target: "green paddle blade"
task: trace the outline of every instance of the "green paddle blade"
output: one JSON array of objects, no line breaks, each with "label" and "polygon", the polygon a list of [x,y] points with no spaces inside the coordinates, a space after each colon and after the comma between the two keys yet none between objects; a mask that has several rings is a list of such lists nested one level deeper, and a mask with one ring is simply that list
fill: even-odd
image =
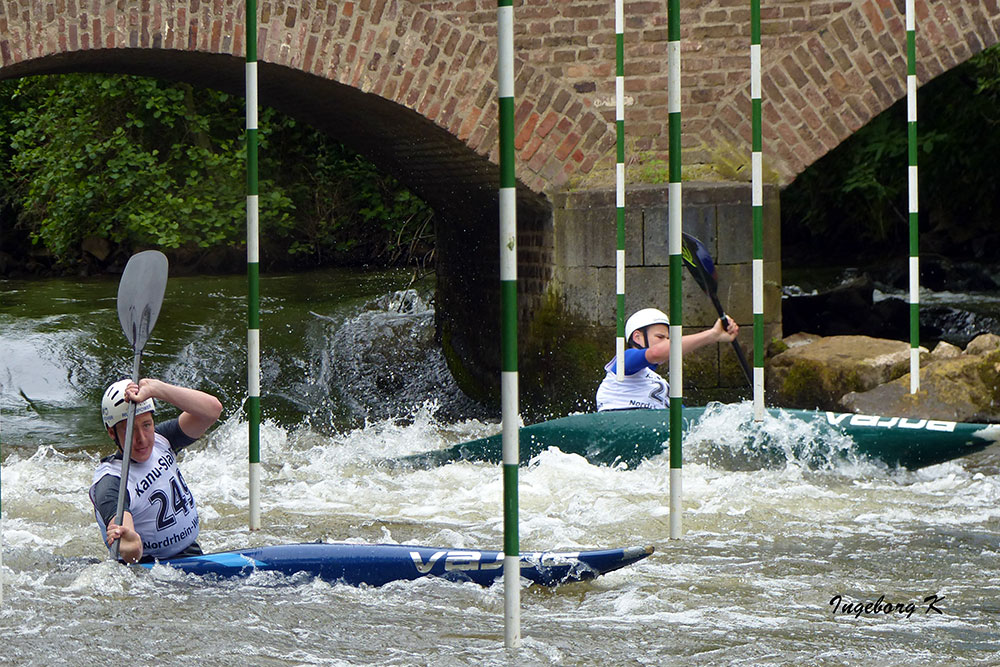
[{"label": "green paddle blade", "polygon": [[117,300],[118,313],[123,332],[135,351],[142,350],[154,326],[160,311],[165,291],[168,274],[168,260],[160,251],[148,250],[133,255],[129,260],[120,281]]}]

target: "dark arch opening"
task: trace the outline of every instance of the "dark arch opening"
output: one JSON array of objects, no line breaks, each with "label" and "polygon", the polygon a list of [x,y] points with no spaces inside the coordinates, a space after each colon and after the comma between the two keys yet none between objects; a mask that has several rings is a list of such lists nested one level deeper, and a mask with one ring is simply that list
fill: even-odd
[{"label": "dark arch opening", "polygon": [[[485,398],[497,388],[499,373],[499,282],[498,167],[453,135],[412,110],[374,94],[283,66],[259,63],[259,104],[270,106],[339,140],[403,183],[435,209],[437,256],[437,324],[449,364],[465,389],[476,398]],[[159,49],[99,49],[56,54],[0,69],[0,78],[84,72],[147,76],[212,88],[238,96],[244,95],[244,61],[234,56]],[[542,298],[551,268],[551,205],[547,198],[518,183],[518,233],[522,250],[519,289],[522,323]]]}]

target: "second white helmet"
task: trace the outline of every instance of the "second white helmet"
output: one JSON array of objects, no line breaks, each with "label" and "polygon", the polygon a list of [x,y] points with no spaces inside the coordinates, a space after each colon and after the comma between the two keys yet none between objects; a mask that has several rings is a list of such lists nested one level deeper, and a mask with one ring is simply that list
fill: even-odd
[{"label": "second white helmet", "polygon": [[[111,384],[106,390],[102,399],[102,417],[105,427],[109,428],[127,418],[130,401],[126,400],[125,391],[132,380],[124,379]],[[154,412],[155,408],[152,397],[136,404],[135,416],[148,412]]]}]

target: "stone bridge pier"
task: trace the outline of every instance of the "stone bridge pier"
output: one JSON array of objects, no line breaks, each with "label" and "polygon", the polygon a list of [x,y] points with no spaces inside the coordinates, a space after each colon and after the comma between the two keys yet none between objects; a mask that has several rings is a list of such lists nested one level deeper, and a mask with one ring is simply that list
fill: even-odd
[{"label": "stone bridge pier", "polygon": [[[593,409],[596,388],[604,374],[603,366],[614,354],[616,308],[615,259],[615,191],[611,187],[558,193],[552,197],[552,209],[519,209],[519,329],[521,390],[527,416]],[[452,258],[438,267],[438,306],[446,312],[465,315],[438,319],[442,342],[452,368],[463,387],[481,399],[493,402],[500,367],[494,351],[498,345],[499,303],[493,276],[475,272],[474,267],[498,262],[498,231],[473,242],[468,234],[443,224],[438,236],[442,255]],[[752,235],[751,190],[749,184],[685,182],[683,192],[683,229],[705,242],[716,263],[720,299],[726,312],[741,325],[740,343],[752,364],[753,322],[751,285]],[[630,187],[626,217],[626,314],[650,305],[669,312],[668,197],[666,184]],[[733,350],[729,345],[705,348],[685,358],[685,395],[695,401],[749,397],[751,393]],[[781,282],[779,192],[775,186],[764,189],[765,285],[765,340],[781,337]],[[683,280],[683,324],[688,334],[711,326],[717,318],[713,305],[686,271]]]}]

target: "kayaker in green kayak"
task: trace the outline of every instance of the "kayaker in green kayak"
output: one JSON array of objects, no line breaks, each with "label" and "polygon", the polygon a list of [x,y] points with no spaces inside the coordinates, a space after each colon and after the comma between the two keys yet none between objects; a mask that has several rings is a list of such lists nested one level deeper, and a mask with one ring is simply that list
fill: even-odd
[{"label": "kayaker in green kayak", "polygon": [[[617,362],[614,358],[605,366],[606,375],[598,389],[596,397],[598,411],[633,409],[667,409],[669,404],[668,382],[655,371],[659,365],[668,361],[670,352],[669,321],[666,314],[656,308],[644,308],[629,317],[625,325],[626,347],[624,354],[624,380],[617,381]],[[733,341],[738,337],[739,327],[731,318],[727,318],[728,329],[719,318],[712,328],[682,337],[682,350],[685,355],[708,345]]]}]

